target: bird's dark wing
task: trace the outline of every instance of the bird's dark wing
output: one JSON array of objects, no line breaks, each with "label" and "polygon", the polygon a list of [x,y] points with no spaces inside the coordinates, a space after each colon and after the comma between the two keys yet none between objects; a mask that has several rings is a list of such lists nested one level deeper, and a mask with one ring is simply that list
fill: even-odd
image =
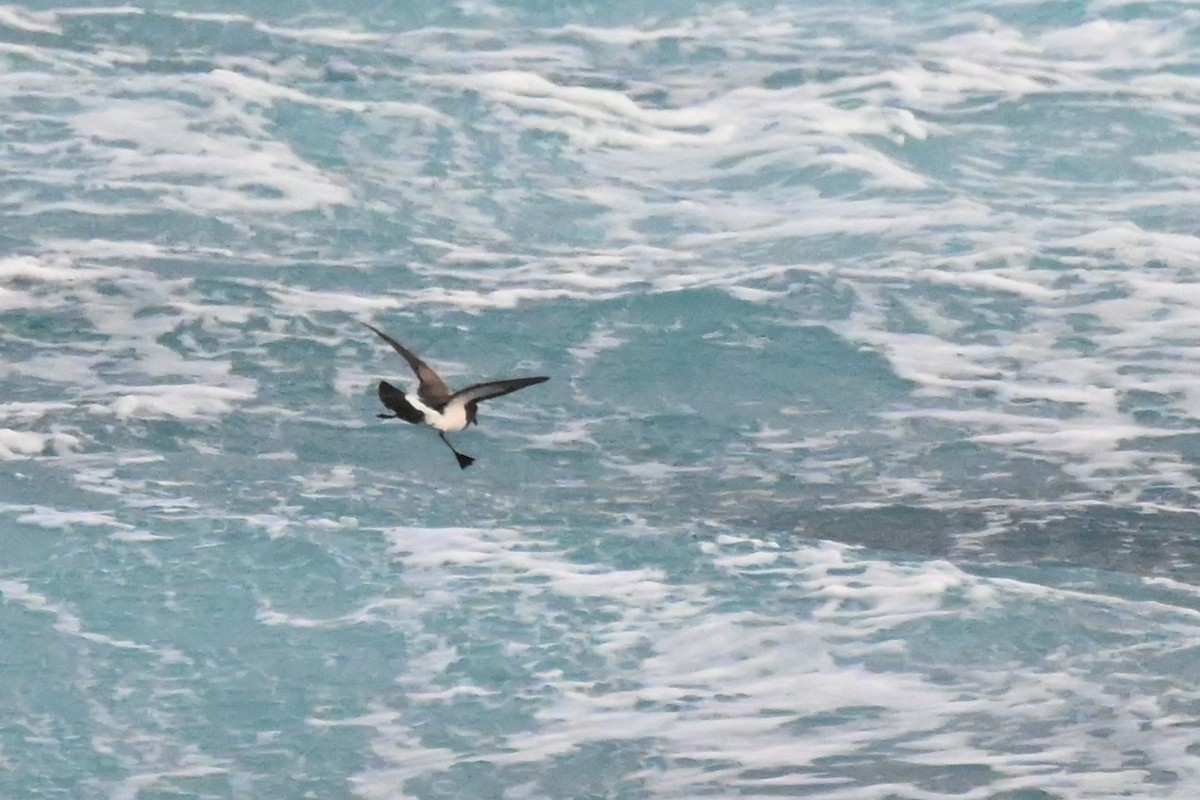
[{"label": "bird's dark wing", "polygon": [[380,381],[378,388],[379,398],[383,405],[395,413],[397,417],[407,422],[415,424],[421,423],[424,419],[424,414],[410,404],[404,393],[386,381]]},{"label": "bird's dark wing", "polygon": [[453,394],[449,402],[460,402],[466,405],[470,405],[485,400],[505,395],[523,388],[550,380],[545,375],[536,377],[519,378],[480,383],[469,386]]},{"label": "bird's dark wing", "polygon": [[433,407],[442,407],[450,399],[451,394],[442,379],[422,360],[402,345],[396,340],[368,323],[363,323],[387,343],[405,359],[419,380],[418,396],[423,402]]}]

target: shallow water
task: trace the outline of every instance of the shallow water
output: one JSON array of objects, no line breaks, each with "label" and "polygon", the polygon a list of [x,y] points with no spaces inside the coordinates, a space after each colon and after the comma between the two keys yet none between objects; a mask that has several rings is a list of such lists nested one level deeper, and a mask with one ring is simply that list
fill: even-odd
[{"label": "shallow water", "polygon": [[[1200,241],[1196,234],[1200,15],[1186,2],[924,4],[463,2],[439,8],[352,2],[338,9],[241,2],[67,7],[35,1],[0,7],[0,704],[0,795],[105,798],[516,798],[798,796],[852,800],[1192,798],[1200,781],[1200,383]],[[481,407],[480,426],[453,438],[478,464],[463,472],[432,433],[377,419],[376,380],[408,381],[405,364],[361,324],[370,320],[426,357],[452,385],[527,373],[552,380]]]}]

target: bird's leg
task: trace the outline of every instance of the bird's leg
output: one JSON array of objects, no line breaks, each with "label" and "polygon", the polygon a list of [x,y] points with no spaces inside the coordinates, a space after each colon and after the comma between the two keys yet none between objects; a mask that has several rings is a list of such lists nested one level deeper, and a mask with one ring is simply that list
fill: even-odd
[{"label": "bird's leg", "polygon": [[444,443],[449,447],[454,454],[461,469],[465,469],[474,463],[475,459],[456,450],[442,432],[439,432],[439,436]]},{"label": "bird's leg", "polygon": [[385,419],[398,418],[399,414],[386,414],[378,413],[376,416],[381,419]]}]

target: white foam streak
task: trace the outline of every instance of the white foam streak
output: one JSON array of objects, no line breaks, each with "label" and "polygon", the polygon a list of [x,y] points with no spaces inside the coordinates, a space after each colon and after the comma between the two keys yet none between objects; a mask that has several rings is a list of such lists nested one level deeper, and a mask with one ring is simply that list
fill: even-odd
[{"label": "white foam streak", "polygon": [[375,116],[388,116],[413,119],[430,124],[450,124],[450,119],[443,113],[422,104],[389,101],[368,103],[327,98],[305,92],[271,81],[225,69],[215,69],[202,78],[203,82],[226,93],[240,103],[256,103],[271,105],[283,101],[313,106],[333,112],[369,113]]},{"label": "white foam streak", "polygon": [[537,583],[568,596],[606,598],[617,598],[638,603],[654,603],[665,595],[661,572],[651,569],[619,570],[602,570],[564,560],[556,553],[530,549],[529,545],[517,531],[503,530],[398,528],[387,532],[393,551],[411,566],[426,569],[445,569],[460,565],[486,565],[523,582],[533,578]]},{"label": "white foam streak", "polygon": [[[132,530],[133,526],[121,522],[109,513],[93,511],[65,511],[36,505],[26,510],[16,518],[17,523],[29,524],[48,529],[71,529],[78,525],[94,527],[111,527],[123,530]],[[12,510],[10,506],[4,510]]]},{"label": "white foam streak", "polygon": [[226,414],[232,411],[237,403],[253,399],[256,393],[248,386],[241,388],[222,386],[206,386],[194,384],[178,384],[135,387],[123,387],[121,396],[110,402],[107,406],[93,405],[93,409],[98,412],[106,411],[125,421],[137,418],[173,417],[179,419],[202,419]]},{"label": "white foam streak", "polygon": [[[536,104],[526,107],[543,110],[565,110],[584,118],[599,120],[621,119],[651,127],[666,128],[682,128],[708,125],[714,121],[710,115],[694,109],[645,109],[618,91],[577,86],[561,86],[535,73],[515,71],[506,71],[471,77],[470,82],[472,87],[518,104]],[[537,102],[539,98],[555,102],[552,106]]]},{"label": "white foam streak", "polygon": [[[734,41],[756,42],[764,45],[774,41],[788,38],[797,34],[795,23],[783,16],[757,15],[731,5],[715,9],[704,15],[684,18],[678,24],[663,26],[648,25],[644,27],[618,26],[601,28],[569,23],[553,33],[579,38],[606,45],[630,47],[669,40],[680,40],[685,43],[715,42],[727,47]],[[827,40],[816,45],[828,44]]]},{"label": "white foam streak", "polygon": [[[195,130],[195,112],[182,104],[159,101],[127,100],[106,102],[74,116],[71,124],[83,139],[132,144],[132,149],[108,148],[97,152],[106,178],[117,185],[145,189],[178,209],[243,210],[292,212],[349,202],[349,192],[279,142],[256,141],[246,134],[228,133],[216,136]],[[129,125],[130,119],[139,119],[140,125]],[[162,180],[160,176],[172,176],[172,180]]]},{"label": "white foam streak", "polygon": [[32,12],[10,6],[0,6],[0,26],[33,33],[62,34],[62,28],[57,22],[55,14],[43,12]]},{"label": "white foam streak", "polygon": [[82,282],[93,282],[105,279],[135,276],[141,273],[137,271],[118,267],[104,267],[82,266],[71,260],[63,258],[41,258],[29,256],[14,256],[0,259],[0,280],[22,279],[41,282],[70,284]]},{"label": "white foam streak", "polygon": [[142,8],[128,5],[118,6],[78,7],[69,7],[56,9],[54,13],[59,16],[69,17],[112,16],[139,16],[145,14],[146,10]]},{"label": "white foam streak", "polygon": [[82,440],[74,435],[63,433],[43,433],[5,428],[0,428],[0,461],[14,460],[51,454],[62,455],[75,451],[82,446]]},{"label": "white foam streak", "polygon": [[1184,32],[1168,22],[1157,20],[1138,20],[1120,21],[1108,19],[1093,19],[1076,27],[1053,30],[1038,37],[1037,42],[1048,55],[1103,62],[1106,69],[1111,69],[1115,64],[1135,63],[1143,67],[1146,59],[1178,54],[1183,40]]},{"label": "white foam streak", "polygon": [[257,29],[272,35],[307,43],[335,47],[379,44],[387,41],[387,34],[353,31],[336,28],[291,28],[275,26],[259,22],[254,25]]},{"label": "white foam streak", "polygon": [[977,269],[970,271],[962,271],[950,273],[939,270],[925,270],[917,273],[915,277],[933,284],[942,284],[960,288],[977,287],[986,291],[1017,295],[1035,301],[1046,303],[1053,303],[1063,297],[1063,292],[1053,288],[1049,288],[1036,281],[1036,276],[1029,276],[1022,271],[1013,270],[1022,277],[1009,277],[997,271],[989,271],[985,269]]},{"label": "white foam streak", "polygon": [[89,631],[84,626],[79,617],[60,604],[53,602],[44,595],[32,590],[28,584],[19,580],[0,580],[0,598],[23,607],[30,612],[49,615],[53,620],[53,627],[57,632],[93,643],[119,649],[137,650],[154,653],[159,652],[150,646]]},{"label": "white foam streak", "polygon": [[720,123],[709,111],[702,109],[654,109],[642,107],[618,91],[580,86],[561,86],[536,73],[508,70],[460,78],[445,78],[446,82],[482,92],[522,114],[520,122],[536,129],[563,134],[590,148],[607,144],[625,147],[661,147],[699,145],[727,140],[734,134],[733,126]]}]

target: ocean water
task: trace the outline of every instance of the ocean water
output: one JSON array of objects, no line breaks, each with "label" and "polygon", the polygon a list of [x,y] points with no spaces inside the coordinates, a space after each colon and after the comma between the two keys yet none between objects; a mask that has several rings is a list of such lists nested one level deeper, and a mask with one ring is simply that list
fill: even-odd
[{"label": "ocean water", "polygon": [[[1200,797],[1200,12],[1192,2],[1107,0],[882,3],[475,0],[437,3],[134,0],[122,5],[28,1],[0,6],[0,798],[830,798],[836,800],[1077,800]],[[463,472],[432,432],[377,418],[376,381],[409,382],[407,366],[361,323],[377,324],[426,357],[452,384],[535,373],[552,380],[482,406],[479,426],[452,438],[479,463]]]}]

